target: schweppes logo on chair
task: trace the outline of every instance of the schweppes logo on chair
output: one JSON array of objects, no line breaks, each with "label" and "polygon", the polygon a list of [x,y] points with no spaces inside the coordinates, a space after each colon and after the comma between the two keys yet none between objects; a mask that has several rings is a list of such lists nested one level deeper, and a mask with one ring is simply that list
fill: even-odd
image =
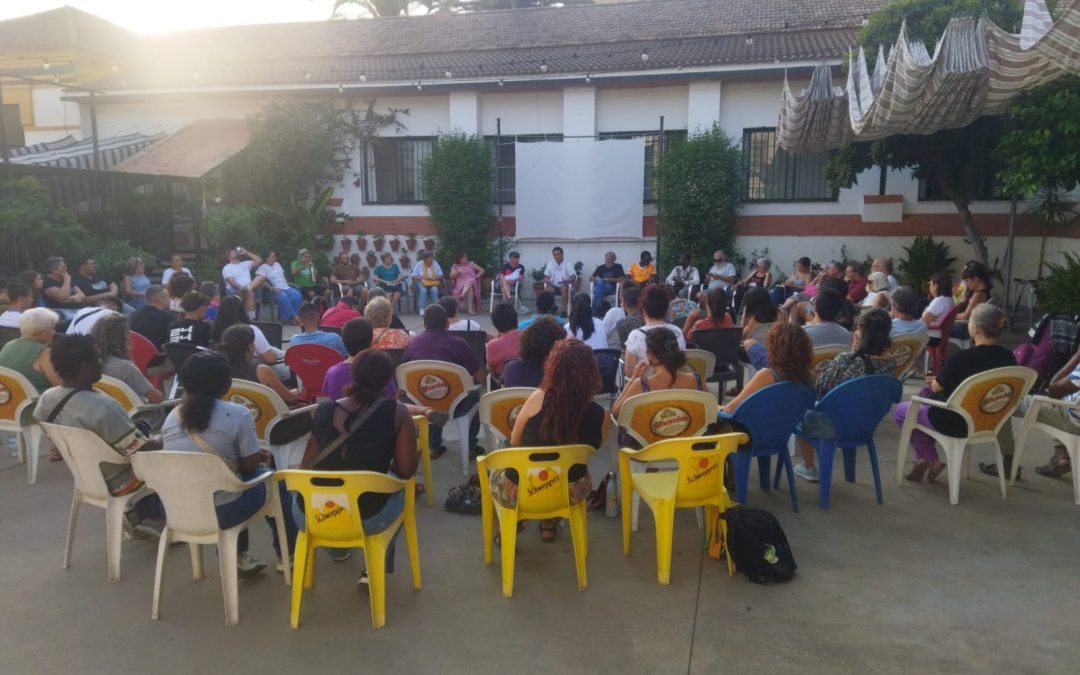
[{"label": "schweppes logo on chair", "polygon": [[529,468],[526,478],[526,492],[530,497],[542,495],[549,493],[557,488],[561,480],[561,468],[557,467],[537,468]]},{"label": "schweppes logo on chair", "polygon": [[691,417],[688,412],[680,408],[669,406],[658,410],[649,421],[649,428],[653,434],[663,437],[676,437],[685,432],[692,422]]},{"label": "schweppes logo on chair", "polygon": [[440,400],[447,397],[450,392],[450,386],[446,379],[438,375],[430,374],[423,375],[419,382],[419,391],[422,396],[430,400]]},{"label": "schweppes logo on chair", "polygon": [[353,527],[353,519],[352,512],[347,495],[343,493],[312,493],[311,497],[314,523],[320,528],[347,529]]},{"label": "schweppes logo on chair", "polygon": [[719,463],[711,461],[707,458],[701,458],[691,464],[692,469],[686,472],[686,482],[692,485],[714,473],[719,468]]}]

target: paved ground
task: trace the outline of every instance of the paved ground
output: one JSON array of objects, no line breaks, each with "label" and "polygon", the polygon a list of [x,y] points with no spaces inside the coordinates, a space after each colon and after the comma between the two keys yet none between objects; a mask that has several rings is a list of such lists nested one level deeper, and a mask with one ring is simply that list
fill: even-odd
[{"label": "paved ground", "polygon": [[[740,576],[729,578],[722,564],[702,557],[702,537],[690,512],[678,513],[671,585],[656,584],[652,521],[645,508],[631,556],[622,556],[618,520],[590,513],[589,588],[577,592],[567,531],[552,545],[542,544],[533,526],[519,540],[514,599],[501,596],[499,565],[483,566],[479,518],[454,515],[422,504],[418,511],[424,590],[412,591],[403,547],[387,593],[387,628],[372,632],[367,594],[357,588],[358,557],[339,565],[320,555],[316,588],[307,592],[299,631],[289,628],[289,595],[279,576],[270,572],[240,583],[241,624],[226,628],[214,552],[204,553],[209,579],[193,582],[186,549],[174,546],[168,560],[161,620],[149,620],[156,547],[139,541],[124,543],[122,578],[116,585],[106,582],[103,511],[83,508],[70,570],[60,569],[72,481],[63,464],[42,462],[37,486],[26,486],[24,468],[0,457],[0,541],[3,545],[4,582],[0,586],[0,673],[284,672],[316,666],[324,672],[481,673],[715,673],[721,670],[771,674],[793,669],[815,673],[918,672],[1076,673],[1077,669],[1076,617],[1080,615],[1075,573],[1080,551],[1080,509],[1072,501],[1070,484],[1031,475],[1001,500],[995,482],[983,477],[963,482],[959,506],[948,505],[946,484],[895,486],[896,427],[887,420],[878,431],[886,503],[876,505],[865,455],[860,456],[858,482],[834,484],[831,512],[816,507],[816,486],[799,481],[800,513],[792,513],[786,490],[767,494],[752,488],[749,502],[776,513],[786,530],[800,568],[794,581],[782,586],[755,586]],[[462,480],[455,444],[433,467],[436,497]],[[272,561],[268,527],[253,530],[253,553]],[[1040,437],[1029,450],[1028,467],[1048,455],[1049,441]],[[607,451],[595,458],[593,476],[606,472]]]}]

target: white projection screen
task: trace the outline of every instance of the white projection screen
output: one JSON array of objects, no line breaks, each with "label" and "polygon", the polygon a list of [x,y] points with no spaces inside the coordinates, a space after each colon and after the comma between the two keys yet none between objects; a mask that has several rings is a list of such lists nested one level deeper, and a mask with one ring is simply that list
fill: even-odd
[{"label": "white projection screen", "polygon": [[567,139],[561,142],[516,143],[516,234],[518,238],[588,239],[606,237],[640,237],[642,232],[644,185],[644,138],[622,140]]}]

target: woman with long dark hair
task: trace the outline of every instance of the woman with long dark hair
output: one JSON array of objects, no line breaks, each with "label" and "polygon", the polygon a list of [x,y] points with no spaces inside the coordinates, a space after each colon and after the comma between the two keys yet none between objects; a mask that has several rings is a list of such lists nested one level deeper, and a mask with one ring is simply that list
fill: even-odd
[{"label": "woman with long dark hair", "polygon": [[607,349],[607,339],[602,320],[595,317],[592,312],[592,303],[590,297],[584,293],[580,293],[573,300],[572,309],[566,329],[566,337],[577,338],[593,349]]},{"label": "woman with long dark hair", "polygon": [[692,310],[687,317],[683,328],[683,332],[686,340],[692,342],[694,331],[700,329],[704,330],[730,328],[734,327],[729,308],[729,298],[726,290],[718,287],[699,294],[699,299],[707,310],[707,318],[701,318],[702,311],[701,306]]},{"label": "woman with long dark hair", "polygon": [[612,415],[617,417],[622,406],[626,400],[638,394],[661,390],[682,389],[704,391],[704,385],[698,372],[683,370],[687,364],[686,353],[679,348],[678,340],[673,331],[665,328],[659,328],[648,332],[646,339],[647,358],[638,362],[632,375],[623,389],[619,399],[612,405]]},{"label": "woman with long dark hair", "polygon": [[743,340],[748,339],[756,328],[760,325],[777,322],[779,315],[778,311],[768,292],[763,287],[755,286],[748,289],[742,300],[740,324],[743,330]]},{"label": "woman with long dark hair", "polygon": [[991,274],[987,267],[981,263],[973,260],[968,262],[961,271],[961,277],[964,288],[963,298],[958,306],[951,332],[951,337],[967,340],[971,338],[968,327],[968,323],[974,309],[980,305],[989,301],[992,288]]},{"label": "woman with long dark hair", "polygon": [[[538,390],[529,396],[517,418],[510,438],[512,447],[533,447],[581,444],[599,448],[608,429],[610,419],[602,407],[591,399],[602,389],[599,370],[591,349],[577,339],[566,339],[555,343],[544,366],[544,377]],[[491,484],[494,498],[507,507],[516,506],[519,475],[513,470],[500,470],[492,473]],[[591,478],[586,465],[575,465],[569,469],[570,499],[573,504],[587,498],[592,488]],[[555,540],[556,520],[551,519],[540,522],[541,539],[547,543]]]},{"label": "woman with long dark hair", "polygon": [[255,351],[255,335],[252,325],[236,324],[227,329],[218,345],[218,350],[226,359],[232,377],[265,385],[275,391],[286,404],[296,403],[299,399],[298,392],[293,389],[286,388],[271,367],[259,361]]},{"label": "woman with long dark hair", "polygon": [[268,364],[275,364],[280,357],[280,353],[271,347],[261,329],[252,325],[244,305],[244,301],[237,296],[231,295],[221,299],[214,322],[211,334],[211,339],[214,344],[220,344],[227,329],[234,325],[240,324],[248,326],[253,331],[255,350],[262,362]]}]

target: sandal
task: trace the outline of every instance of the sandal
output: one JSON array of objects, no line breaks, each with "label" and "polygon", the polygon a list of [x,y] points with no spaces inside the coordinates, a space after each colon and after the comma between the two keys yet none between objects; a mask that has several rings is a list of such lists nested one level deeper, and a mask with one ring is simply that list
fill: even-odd
[{"label": "sandal", "polygon": [[1035,468],[1036,473],[1042,476],[1050,478],[1061,478],[1065,475],[1071,472],[1071,463],[1067,452],[1056,451],[1054,455],[1046,465]]},{"label": "sandal", "polygon": [[923,459],[915,461],[911,470],[905,475],[905,479],[914,482],[921,482],[923,479],[929,467],[929,463]]},{"label": "sandal", "polygon": [[545,543],[552,543],[555,541],[557,528],[556,522],[553,518],[540,521],[539,527],[541,535],[541,541]]},{"label": "sandal", "polygon": [[[979,463],[979,469],[983,474],[997,478],[999,475],[999,466],[995,463]],[[1011,477],[1011,461],[1006,460],[1002,463],[1005,476],[1007,477]],[[1017,469],[1017,480],[1022,480],[1022,466]]]},{"label": "sandal", "polygon": [[415,483],[415,496],[420,497],[426,493],[426,487],[424,483]]},{"label": "sandal", "polygon": [[927,481],[932,483],[935,482],[938,477],[947,467],[946,463],[939,461],[929,467],[927,471]]}]

